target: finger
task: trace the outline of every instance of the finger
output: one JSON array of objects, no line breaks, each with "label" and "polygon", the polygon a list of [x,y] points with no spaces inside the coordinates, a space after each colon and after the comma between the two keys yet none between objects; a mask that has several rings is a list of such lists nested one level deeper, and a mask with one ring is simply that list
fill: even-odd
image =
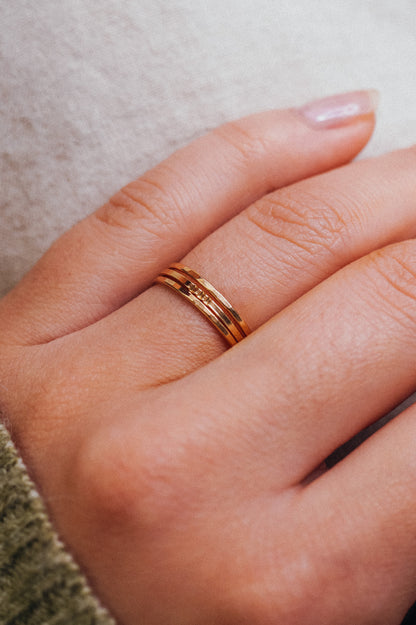
[{"label": "finger", "polygon": [[198,397],[203,423],[192,413],[199,427],[224,428],[225,421],[229,437],[239,442],[248,454],[253,447],[262,451],[256,461],[263,467],[265,488],[285,488],[299,483],[336,448],[408,396],[416,386],[414,363],[416,356],[416,241],[407,241],[380,250],[346,267],[308,293],[221,357],[187,378],[189,387],[180,394],[187,398],[191,391]]},{"label": "finger", "polygon": [[[372,93],[358,92],[341,98],[337,105],[332,99],[326,102],[334,122],[329,130],[320,122],[325,104],[317,109],[310,106],[301,114],[290,111],[274,111],[258,114],[223,126],[179,151],[116,195],[101,209],[75,226],[57,242],[2,304],[2,330],[11,332],[22,342],[43,342],[81,328],[106,315],[146,288],[164,266],[184,255],[209,233],[256,199],[273,189],[349,161],[359,152],[368,140],[374,124]],[[11,318],[10,324],[5,326],[6,317]]]},{"label": "finger", "polygon": [[349,581],[346,590],[349,594],[345,598],[347,605],[353,598],[358,610],[374,609],[372,622],[396,624],[400,622],[416,597],[414,580],[416,575],[416,463],[415,459],[416,421],[416,407],[412,406],[375,434],[345,459],[306,489],[303,494],[305,508],[311,505],[316,512],[317,522],[314,529],[312,522],[310,529],[311,534],[319,542],[318,534],[325,527],[336,540],[332,541],[332,550],[328,550],[323,559],[327,568],[340,574],[342,570],[349,572]]},{"label": "finger", "polygon": [[[280,310],[344,265],[373,250],[416,234],[415,203],[415,161],[416,149],[412,148],[374,159],[364,160],[298,183],[265,197],[216,231],[187,256],[184,262],[211,282],[234,306],[252,330],[257,328]],[[102,327],[93,328],[90,341],[97,342],[104,332],[107,336],[106,345],[117,360],[121,345],[128,344],[136,366],[130,370],[136,381],[127,376],[126,384],[155,384],[178,378],[222,353],[227,347],[222,337],[194,307],[164,286],[158,285],[106,319]]]}]

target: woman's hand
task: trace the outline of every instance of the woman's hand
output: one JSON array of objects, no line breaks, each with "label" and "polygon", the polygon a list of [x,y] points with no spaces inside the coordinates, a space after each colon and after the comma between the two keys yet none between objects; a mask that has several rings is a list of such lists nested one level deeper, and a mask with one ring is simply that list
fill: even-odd
[{"label": "woman's hand", "polygon": [[[263,113],[221,127],[177,153],[121,191],[110,202],[65,234],[0,304],[0,402],[5,421],[47,503],[59,530],[82,564],[98,594],[124,625],[213,625],[300,625],[397,625],[415,598],[416,552],[416,410],[410,408],[331,470],[315,471],[335,448],[397,404],[415,388],[416,324],[416,160],[415,148],[343,166],[359,152],[372,132],[371,94],[357,93],[301,110]],[[184,257],[184,262],[212,282],[232,303],[255,332],[229,351],[218,333],[197,310],[162,285],[150,286],[161,270]]]}]

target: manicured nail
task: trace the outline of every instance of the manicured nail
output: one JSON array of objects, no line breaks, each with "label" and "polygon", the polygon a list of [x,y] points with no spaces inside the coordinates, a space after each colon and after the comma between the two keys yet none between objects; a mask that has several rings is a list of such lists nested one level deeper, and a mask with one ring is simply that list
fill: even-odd
[{"label": "manicured nail", "polygon": [[311,102],[297,109],[298,112],[308,124],[316,128],[332,128],[346,125],[358,117],[372,112],[376,110],[379,99],[379,92],[374,89],[369,90],[358,91],[342,94],[332,96]]}]

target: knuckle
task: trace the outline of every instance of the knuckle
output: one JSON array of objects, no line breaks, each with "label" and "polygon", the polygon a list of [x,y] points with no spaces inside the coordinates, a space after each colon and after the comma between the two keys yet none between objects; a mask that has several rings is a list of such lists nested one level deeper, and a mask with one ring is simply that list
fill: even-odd
[{"label": "knuckle", "polygon": [[174,228],[182,221],[183,203],[179,193],[170,192],[149,176],[142,176],[140,179],[124,187],[118,192],[103,206],[94,214],[98,221],[111,228],[117,230],[123,229],[134,232],[143,229],[159,238],[165,239],[170,237]]},{"label": "knuckle", "polygon": [[340,255],[344,253],[349,240],[349,225],[346,220],[345,213],[341,198],[319,198],[308,192],[297,189],[292,191],[289,187],[269,195],[252,205],[246,212],[248,219],[260,229],[262,234],[270,235],[281,244],[282,240],[287,244],[295,247],[301,256],[307,255],[312,261],[315,257],[320,263],[320,253],[329,253],[333,255]]},{"label": "knuckle", "polygon": [[250,131],[242,119],[236,121],[228,122],[213,130],[213,134],[230,146],[236,157],[244,167],[263,155],[269,150],[265,140],[260,135]]},{"label": "knuckle", "polygon": [[143,532],[156,530],[160,528],[168,529],[180,509],[185,505],[180,480],[177,479],[174,463],[171,458],[172,450],[162,443],[160,436],[144,436],[139,439],[124,428],[113,425],[96,432],[93,437],[85,442],[78,455],[76,469],[81,498],[89,513],[100,525],[104,523],[107,530],[115,530],[132,525],[140,527]]},{"label": "knuckle", "polygon": [[406,318],[410,320],[412,324],[416,321],[415,313],[416,297],[416,244],[413,240],[394,244],[376,251],[370,255],[370,270],[372,274],[372,282],[380,300],[386,304],[390,312],[402,319]]}]

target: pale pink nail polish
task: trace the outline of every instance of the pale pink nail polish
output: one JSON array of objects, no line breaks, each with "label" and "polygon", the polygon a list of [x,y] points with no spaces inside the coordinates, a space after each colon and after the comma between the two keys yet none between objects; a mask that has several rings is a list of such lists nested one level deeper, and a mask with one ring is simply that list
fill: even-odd
[{"label": "pale pink nail polish", "polygon": [[316,128],[333,128],[345,125],[349,123],[358,117],[372,112],[376,110],[379,98],[379,92],[374,89],[335,95],[311,102],[297,109],[297,113],[310,125]]}]

